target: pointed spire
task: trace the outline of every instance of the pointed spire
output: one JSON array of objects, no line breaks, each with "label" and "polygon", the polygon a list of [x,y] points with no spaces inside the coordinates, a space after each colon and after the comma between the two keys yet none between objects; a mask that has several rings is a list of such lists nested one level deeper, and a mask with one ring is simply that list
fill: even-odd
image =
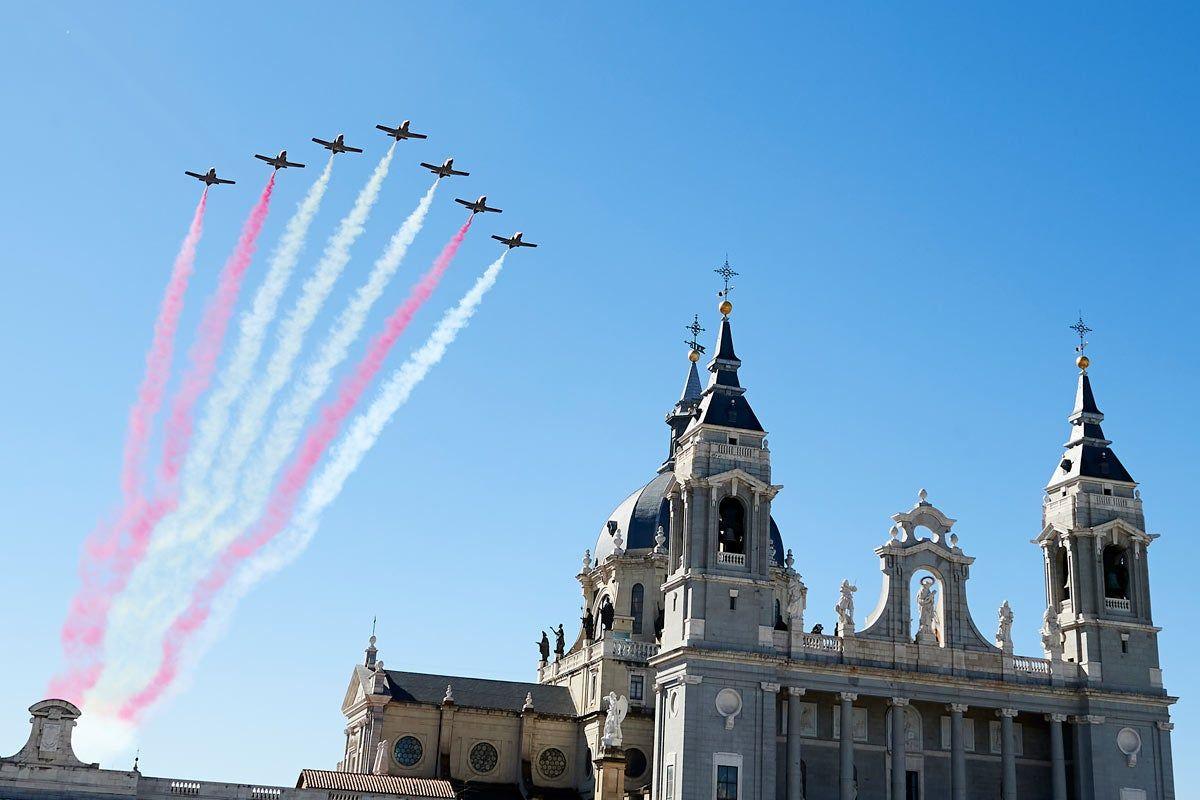
[{"label": "pointed spire", "polygon": [[[719,295],[723,298],[718,309],[722,316],[714,357],[707,366],[711,375],[708,385],[703,394],[699,408],[690,427],[706,424],[757,432],[764,430],[745,397],[745,389],[741,386],[738,373],[742,363],[735,352],[729,315],[734,308],[728,297],[729,286]],[[728,280],[723,270],[728,270],[728,262],[725,267],[717,272]]]},{"label": "pointed spire", "polygon": [[695,403],[700,399],[703,391],[702,385],[699,377],[697,367],[695,362],[690,362],[688,372],[681,396],[676,404],[676,408],[679,408],[690,405],[694,408]]},{"label": "pointed spire", "polygon": [[697,314],[690,325],[684,327],[691,333],[691,338],[685,341],[689,348],[689,366],[680,398],[666,415],[665,420],[671,431],[667,458],[659,468],[659,473],[673,468],[677,439],[686,429],[696,410],[703,393],[702,386],[696,365],[706,348],[697,341],[697,336],[705,330],[699,323]]},{"label": "pointed spire", "polygon": [[1064,446],[1066,451],[1047,485],[1047,490],[1077,478],[1090,478],[1115,482],[1136,483],[1109,446],[1113,443],[1106,438],[1101,426],[1104,416],[1098,407],[1087,370],[1091,364],[1090,358],[1083,353],[1088,343],[1083,336],[1092,331],[1081,319],[1071,327],[1081,338],[1076,350],[1079,355],[1075,362],[1079,370],[1073,410],[1067,419],[1071,426],[1069,438]]}]

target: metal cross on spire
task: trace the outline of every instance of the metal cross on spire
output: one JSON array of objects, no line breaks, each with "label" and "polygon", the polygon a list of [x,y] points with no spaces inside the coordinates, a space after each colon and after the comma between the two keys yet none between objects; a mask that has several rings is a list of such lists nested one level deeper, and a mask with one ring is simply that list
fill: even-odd
[{"label": "metal cross on spire", "polygon": [[1076,349],[1079,354],[1083,355],[1088,343],[1085,338],[1087,334],[1094,331],[1084,323],[1081,313],[1077,322],[1073,325],[1068,327],[1076,332],[1079,338],[1080,342]]},{"label": "metal cross on spire", "polygon": [[698,342],[698,335],[707,330],[699,324],[698,317],[695,313],[693,321],[690,325],[685,326],[685,330],[689,331],[692,334],[690,340],[685,340],[685,344],[693,351],[702,354],[705,352],[705,347]]},{"label": "metal cross on spire", "polygon": [[717,295],[728,300],[729,291],[733,288],[730,284],[730,279],[740,274],[732,269],[727,257],[726,256],[723,266],[713,271],[723,278],[724,286],[723,290]]}]

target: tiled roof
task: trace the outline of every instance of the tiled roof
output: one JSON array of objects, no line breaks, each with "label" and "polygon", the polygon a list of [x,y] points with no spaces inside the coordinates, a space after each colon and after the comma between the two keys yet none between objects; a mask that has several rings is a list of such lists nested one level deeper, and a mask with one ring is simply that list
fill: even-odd
[{"label": "tiled roof", "polygon": [[456,798],[456,794],[450,781],[438,779],[332,771],[326,770],[303,769],[297,783],[297,788],[318,789],[396,795],[423,798],[442,798],[449,800]]},{"label": "tiled roof", "polygon": [[454,701],[457,706],[521,712],[527,694],[532,694],[535,712],[575,717],[575,706],[567,687],[538,684],[387,670],[388,682],[393,700],[441,705],[448,684],[452,686]]}]

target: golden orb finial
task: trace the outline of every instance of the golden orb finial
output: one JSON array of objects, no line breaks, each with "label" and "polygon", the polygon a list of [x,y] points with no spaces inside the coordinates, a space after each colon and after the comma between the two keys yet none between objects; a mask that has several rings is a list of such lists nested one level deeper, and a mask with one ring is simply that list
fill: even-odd
[{"label": "golden orb finial", "polygon": [[1080,355],[1076,360],[1076,365],[1082,372],[1086,372],[1086,371],[1090,364],[1090,359],[1085,355]]},{"label": "golden orb finial", "polygon": [[692,363],[696,363],[700,360],[701,356],[700,351],[693,349],[689,351],[688,358]]},{"label": "golden orb finial", "polygon": [[724,299],[719,305],[718,309],[721,314],[725,316],[729,315],[733,309],[733,305],[728,299]]}]

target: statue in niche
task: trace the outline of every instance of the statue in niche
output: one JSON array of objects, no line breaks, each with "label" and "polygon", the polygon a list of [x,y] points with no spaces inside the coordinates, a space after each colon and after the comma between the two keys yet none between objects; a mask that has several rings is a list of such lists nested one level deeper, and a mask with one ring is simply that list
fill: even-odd
[{"label": "statue in niche", "polygon": [[998,628],[996,636],[996,645],[1002,649],[1005,653],[1011,654],[1013,650],[1013,644],[1011,636],[1011,631],[1013,620],[1013,613],[1007,600],[1003,602],[998,611]]},{"label": "statue in niche", "polygon": [[551,631],[555,633],[555,644],[554,651],[556,659],[561,659],[565,653],[565,637],[563,625],[560,623],[556,629],[552,627]]},{"label": "statue in niche", "polygon": [[550,651],[550,645],[548,637],[545,631],[543,629],[538,645],[541,663],[545,663],[549,661]]},{"label": "statue in niche", "polygon": [[854,633],[854,594],[858,589],[847,580],[843,580],[839,590],[840,598],[834,609],[838,617],[838,630],[840,636]]},{"label": "statue in niche", "polygon": [[656,641],[661,641],[663,630],[665,626],[665,609],[661,606],[659,606],[654,621],[654,634]]},{"label": "statue in niche", "polygon": [[623,737],[621,726],[628,712],[628,700],[624,697],[619,698],[614,691],[610,691],[605,698],[607,710],[603,731],[602,744],[605,748],[618,748],[622,747]]},{"label": "statue in niche", "polygon": [[1053,660],[1061,660],[1063,649],[1063,633],[1056,615],[1051,607],[1047,607],[1044,613],[1041,634],[1042,645],[1047,657]]},{"label": "statue in niche", "polygon": [[920,581],[920,589],[917,595],[917,602],[919,613],[919,623],[916,641],[922,644],[930,644],[937,643],[937,625],[936,614],[937,592],[933,587],[936,580],[930,576],[925,576]]},{"label": "statue in niche", "polygon": [[595,637],[595,618],[589,607],[581,619],[582,627],[585,641],[592,641]]},{"label": "statue in niche", "polygon": [[600,608],[600,615],[603,630],[608,631],[612,630],[615,616],[615,609],[609,600],[606,597]]}]

